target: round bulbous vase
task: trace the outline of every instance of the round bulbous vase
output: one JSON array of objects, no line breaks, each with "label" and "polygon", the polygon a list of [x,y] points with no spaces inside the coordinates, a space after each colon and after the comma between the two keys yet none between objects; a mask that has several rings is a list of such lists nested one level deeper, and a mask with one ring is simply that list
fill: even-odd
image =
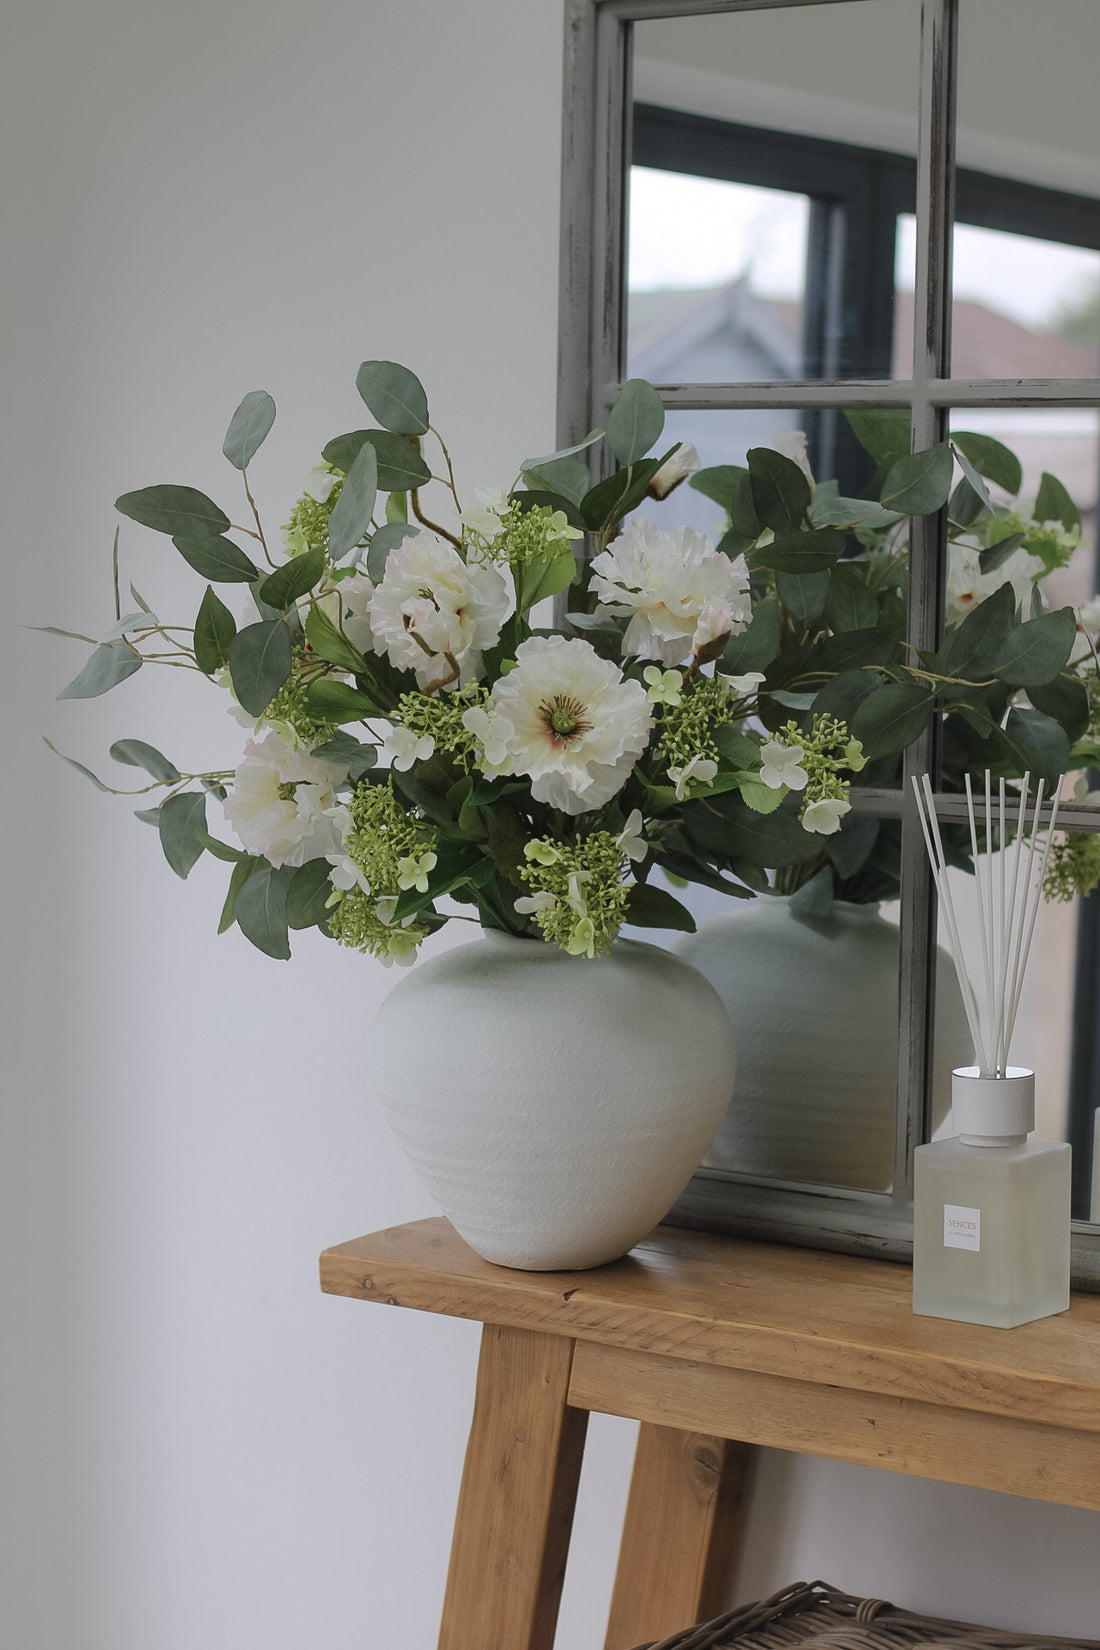
[{"label": "round bulbous vase", "polygon": [[[703,1166],[779,1179],[876,1190],[888,1190],[893,1178],[898,1046],[899,930],[881,916],[878,906],[835,903],[828,918],[798,917],[785,896],[762,896],[700,925],[698,933],[675,943],[677,954],[711,980],[728,1008],[738,1045],[738,1081],[731,1102]],[[948,1114],[952,1068],[972,1060],[972,1045],[951,957],[941,947],[937,954],[933,1114],[936,1127]]]},{"label": "round bulbous vase", "polygon": [[430,1194],[466,1241],[489,1262],[530,1270],[590,1268],[620,1257],[666,1215],[697,1166],[726,1109],[733,1081],[734,1049],[728,1014],[715,990],[686,962],[652,945],[620,940],[606,957],[571,957],[552,944],[486,931],[480,939],[419,963],[388,995],[380,1012],[370,1058],[388,1121]]}]

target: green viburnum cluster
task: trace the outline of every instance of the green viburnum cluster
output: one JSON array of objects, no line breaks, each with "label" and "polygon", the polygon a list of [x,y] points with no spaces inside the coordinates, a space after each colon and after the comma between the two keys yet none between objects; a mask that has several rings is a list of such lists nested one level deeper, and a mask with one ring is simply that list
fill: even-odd
[{"label": "green viburnum cluster", "polygon": [[787,761],[771,756],[771,765],[789,786],[799,771],[805,776],[799,819],[807,828],[821,830],[828,835],[849,809],[849,781],[840,777],[842,771],[859,772],[865,765],[860,742],[851,738],[846,722],[815,712],[809,729],[801,728],[792,720],[775,732],[763,752],[766,771],[773,747],[780,747],[787,754]]},{"label": "green viburnum cluster", "polygon": [[670,772],[674,769],[685,772],[694,762],[697,768],[701,760],[717,762],[719,753],[714,741],[715,730],[733,720],[733,705],[723,682],[717,677],[697,677],[692,688],[678,696],[675,703],[666,699],[661,703],[659,751]]},{"label": "green viburnum cluster", "polygon": [[629,889],[626,881],[628,860],[620,839],[606,831],[597,831],[569,843],[556,843],[547,838],[531,840],[524,846],[526,864],[520,867],[520,876],[535,892],[515,902],[518,913],[532,915],[545,937],[572,955],[597,956],[609,951],[627,915]]},{"label": "green viburnum cluster", "polygon": [[318,720],[310,712],[308,706],[308,683],[300,673],[301,663],[306,656],[304,649],[299,648],[294,651],[294,670],[271,699],[263,718],[293,746],[309,749],[331,737],[334,729],[331,723]]},{"label": "green viburnum cluster", "polygon": [[1077,896],[1088,896],[1100,885],[1100,835],[1074,833],[1058,838],[1052,843],[1043,884],[1043,892],[1046,899],[1067,902]]},{"label": "green viburnum cluster", "polygon": [[481,684],[473,684],[451,693],[428,696],[418,693],[405,693],[399,698],[393,719],[417,738],[432,737],[436,751],[449,754],[466,773],[476,764],[479,753],[476,737],[463,725],[463,717],[468,710],[486,705],[488,690]]},{"label": "green viburnum cluster", "polygon": [[527,565],[545,556],[552,556],[568,549],[572,541],[583,538],[583,532],[570,526],[566,513],[543,504],[524,511],[517,501],[497,516],[490,511],[466,518],[466,537],[484,559],[495,562],[505,562],[514,567]]},{"label": "green viburnum cluster", "polygon": [[331,487],[325,487],[327,496],[322,500],[305,491],[295,503],[289,519],[282,528],[283,541],[289,556],[298,556],[312,550],[328,548],[329,521],[342,489],[344,477],[336,472],[333,476]]},{"label": "green viburnum cluster", "polygon": [[350,824],[345,836],[346,858],[333,872],[334,891],[329,900],[328,928],[338,942],[372,955],[385,962],[410,960],[429,930],[410,917],[399,923],[394,918],[401,892],[414,888],[426,892],[428,873],[436,866],[435,833],[402,809],[389,783],[382,785],[359,785],[348,802]]},{"label": "green viburnum cluster", "polygon": [[986,530],[986,544],[990,548],[1008,538],[1018,535],[1023,535],[1023,548],[1029,554],[1041,560],[1047,573],[1068,564],[1081,541],[1080,527],[1069,528],[1058,520],[1038,521],[1023,512],[1008,510],[992,518]]}]

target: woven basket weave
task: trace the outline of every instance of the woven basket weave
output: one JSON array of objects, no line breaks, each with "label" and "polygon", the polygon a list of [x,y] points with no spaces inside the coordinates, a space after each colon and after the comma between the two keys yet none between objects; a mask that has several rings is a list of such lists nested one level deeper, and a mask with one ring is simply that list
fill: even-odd
[{"label": "woven basket weave", "polygon": [[637,1650],[1100,1650],[1100,1641],[1013,1633],[915,1615],[881,1600],[855,1598],[821,1582],[795,1584],[765,1600],[738,1609]]}]

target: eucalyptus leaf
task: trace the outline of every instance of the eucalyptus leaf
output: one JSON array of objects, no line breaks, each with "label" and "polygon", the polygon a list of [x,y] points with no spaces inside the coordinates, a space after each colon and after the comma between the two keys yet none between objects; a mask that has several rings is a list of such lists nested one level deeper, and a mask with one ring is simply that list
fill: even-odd
[{"label": "eucalyptus leaf", "polygon": [[636,463],[627,470],[619,471],[596,485],[581,501],[581,513],[585,524],[591,531],[597,531],[618,521],[638,505],[646,495],[649,483],[669,454],[659,459],[649,459]]},{"label": "eucalyptus leaf", "polygon": [[721,506],[729,514],[732,508],[734,495],[742,479],[748,472],[744,466],[730,465],[704,467],[689,478],[688,485]]},{"label": "eucalyptus leaf", "polygon": [[229,650],[236,633],[236,623],[231,613],[208,584],[196,618],[193,639],[196,662],[205,675],[212,676],[229,662]]},{"label": "eucalyptus leaf", "polygon": [[1088,726],[1090,718],[1089,696],[1084,680],[1063,674],[1046,683],[1033,685],[1027,689],[1027,695],[1035,709],[1055,720],[1063,727],[1072,742],[1082,738]]},{"label": "eucalyptus leaf", "polygon": [[751,621],[744,631],[733,637],[727,644],[722,663],[722,669],[729,674],[743,674],[766,669],[780,653],[782,619],[778,601],[772,596],[767,596],[755,607]]},{"label": "eucalyptus leaf", "polygon": [[924,730],[930,721],[934,702],[933,694],[926,688],[915,684],[899,683],[886,683],[867,695],[856,707],[849,726],[852,736],[860,741],[865,758],[891,755],[908,747]]},{"label": "eucalyptus leaf", "polygon": [[159,624],[154,614],[138,611],[124,615],[111,626],[99,639],[102,644],[121,640],[129,633],[135,633],[154,628]]},{"label": "eucalyptus leaf", "polygon": [[166,799],[157,811],[161,846],[168,864],[178,876],[185,879],[193,866],[203,853],[203,846],[196,834],[197,829],[206,829],[206,797],[202,791],[180,793]]},{"label": "eucalyptus leaf", "polygon": [[1034,509],[1034,519],[1039,522],[1058,521],[1070,532],[1081,528],[1080,512],[1061,481],[1047,472],[1043,471]]},{"label": "eucalyptus leaf", "polygon": [[909,451],[911,440],[910,414],[899,409],[845,410],[844,416],[859,442],[878,464],[891,463]]},{"label": "eucalyptus leaf", "polygon": [[823,494],[820,484],[814,495],[810,513],[811,519],[816,526],[832,526],[853,529],[857,527],[873,526],[876,530],[884,531],[902,518],[898,513],[886,510],[876,500],[854,499],[834,494]]},{"label": "eucalyptus leaf", "polygon": [[228,539],[217,535],[201,538],[178,535],[173,537],[173,544],[187,562],[202,578],[215,583],[252,582],[261,577],[259,570],[247,555]]},{"label": "eucalyptus leaf", "polygon": [[285,908],[287,923],[290,929],[300,930],[315,926],[326,918],[327,901],[334,891],[331,876],[332,867],[326,858],[310,860],[296,869],[288,885]]},{"label": "eucalyptus leaf", "polygon": [[190,538],[216,537],[230,527],[229,518],[204,493],[186,486],[166,484],[149,487],[121,495],[116,501],[116,507],[120,513],[146,526],[174,537],[178,535]]},{"label": "eucalyptus leaf", "polygon": [[1065,773],[1070,763],[1070,741],[1063,727],[1055,720],[1037,710],[1014,708],[1009,715],[1005,730],[1009,739],[1015,744],[1022,756],[1025,770],[1029,770],[1034,778],[1043,777],[1049,791]]},{"label": "eucalyptus leaf", "polygon": [[368,441],[363,446],[351,466],[329,520],[329,552],[334,562],[342,561],[366,536],[370,528],[377,495],[379,467],[376,448]]},{"label": "eucalyptus leaf", "polygon": [[56,748],[49,739],[43,736],[43,741],[50,751],[89,780],[98,790],[106,794],[116,795],[120,793],[116,789],[105,784],[87,767],[74,759],[67,757]]},{"label": "eucalyptus leaf", "polygon": [[159,829],[159,806],[154,808],[133,810],[133,816],[140,821]]},{"label": "eucalyptus leaf", "polygon": [[1015,550],[1024,543],[1024,533],[1015,533],[997,540],[980,552],[979,563],[981,573],[986,574],[996,570],[1005,563]]},{"label": "eucalyptus leaf", "polygon": [[622,466],[630,466],[649,453],[661,436],[665,421],[665,411],[659,395],[646,380],[635,378],[626,381],[608,415],[606,436],[609,447]]},{"label": "eucalyptus leaf", "polygon": [[827,569],[811,572],[777,571],[775,581],[776,593],[780,601],[794,619],[805,624],[812,623],[822,616],[829,593],[831,574]]},{"label": "eucalyptus leaf", "polygon": [[233,926],[236,920],[236,901],[241,889],[253,874],[269,862],[258,856],[247,856],[235,865],[230,881],[228,892],[221,911],[217,933],[222,934]]},{"label": "eucalyptus leaf", "polygon": [[[756,516],[762,524],[773,529],[776,534],[797,534],[803,525],[811,502],[811,487],[806,475],[795,462],[770,448],[753,448],[746,454],[751,481],[751,496]],[[801,570],[814,570],[808,567]]]},{"label": "eucalyptus leaf", "polygon": [[846,535],[839,529],[830,527],[777,532],[769,545],[755,547],[750,563],[792,573],[813,573],[832,567],[842,557],[846,544]]},{"label": "eucalyptus leaf", "polygon": [[831,716],[851,726],[854,715],[859,705],[879,687],[879,679],[873,671],[864,669],[854,669],[840,672],[820,690],[814,701],[815,713]]},{"label": "eucalyptus leaf", "polygon": [[295,873],[294,868],[286,866],[276,868],[266,864],[248,877],[237,893],[235,911],[237,923],[248,940],[263,953],[278,960],[288,960],[290,955],[286,906],[289,886]]},{"label": "eucalyptus leaf", "polygon": [[754,764],[759,754],[759,747],[756,742],[730,724],[725,724],[715,729],[713,735],[714,743],[722,758],[736,767],[746,769]]},{"label": "eucalyptus leaf", "polygon": [[772,701],[784,707],[800,713],[807,711],[814,706],[817,696],[816,692],[794,692],[783,690],[774,690],[769,695]]},{"label": "eucalyptus leaf", "polygon": [[317,546],[283,564],[265,578],[259,588],[260,598],[271,608],[281,613],[290,607],[317,584],[324,574],[326,563],[323,548]]},{"label": "eucalyptus leaf", "polygon": [[878,600],[869,588],[858,564],[841,562],[833,568],[828,577],[829,583],[828,594],[824,607],[825,621],[834,632],[862,629],[875,625],[879,615]]},{"label": "eucalyptus leaf", "polygon": [[359,368],[356,379],[357,390],[374,417],[386,431],[421,436],[428,432],[429,424],[427,397],[420,380],[407,368],[391,361],[364,361]]},{"label": "eucalyptus leaf", "polygon": [[23,625],[20,627],[39,633],[45,633],[70,639],[75,639],[93,646],[98,645],[97,638],[83,634],[52,626]]},{"label": "eucalyptus leaf", "polygon": [[954,460],[949,443],[940,443],[934,447],[899,458],[890,468],[881,492],[881,501],[884,506],[905,515],[927,515],[943,507],[950,495]]},{"label": "eucalyptus leaf", "polygon": [[981,473],[968,457],[963,447],[955,442],[953,448],[955,456],[971,489],[984,509],[992,513],[994,508],[993,502]]},{"label": "eucalyptus leaf", "polygon": [[648,883],[640,884],[636,883],[630,890],[624,922],[627,926],[666,929],[689,933],[696,932],[696,922],[689,909],[665,889]]},{"label": "eucalyptus leaf", "polygon": [[310,608],[305,624],[305,633],[307,642],[319,658],[354,674],[366,669],[366,662],[362,654],[348,641],[322,608],[315,605]]},{"label": "eucalyptus leaf", "polygon": [[175,766],[154,747],[139,739],[124,739],[111,744],[109,753],[115,761],[141,769],[147,773],[156,781],[171,784],[179,780],[181,776]]},{"label": "eucalyptus leaf", "polygon": [[815,856],[820,850],[820,841],[802,828],[794,811],[783,808],[771,816],[761,816],[749,809],[733,794],[708,800],[706,811],[683,810],[684,827],[694,840],[728,858],[738,858],[772,869],[785,867]]},{"label": "eucalyptus leaf", "polygon": [[367,695],[343,682],[320,679],[309,684],[306,695],[307,711],[318,720],[338,724],[361,720],[367,717],[381,714],[378,705]]},{"label": "eucalyptus leaf", "polygon": [[431,473],[415,445],[402,435],[382,430],[361,430],[334,438],[323,449],[323,458],[344,474],[348,473],[364,444],[369,442],[375,449],[378,464],[377,485],[381,491],[402,494],[421,487],[430,481]]},{"label": "eucalyptus leaf", "polygon": [[143,663],[142,656],[126,642],[99,644],[75,679],[57,695],[59,700],[98,697],[136,673]]},{"label": "eucalyptus leaf", "polygon": [[[740,540],[744,549],[761,535],[762,526],[754,501],[752,475],[746,470],[739,480],[735,488],[730,509],[730,533]],[[725,538],[721,545],[725,548]]]},{"label": "eucalyptus leaf", "polygon": [[568,458],[587,449],[604,436],[606,432],[601,428],[595,428],[581,442],[540,457],[524,459],[521,466],[522,470],[542,471],[546,466]]},{"label": "eucalyptus leaf", "polygon": [[1022,471],[1019,459],[1009,448],[988,435],[971,432],[953,432],[953,443],[982,475],[1012,495],[1018,494],[1022,485]]},{"label": "eucalyptus leaf", "polygon": [[537,470],[524,468],[523,479],[525,486],[536,492],[542,491],[560,495],[578,510],[584,497],[592,488],[590,467],[580,459],[566,457],[542,464]]},{"label": "eucalyptus leaf", "polygon": [[291,673],[293,666],[293,648],[290,633],[282,620],[265,620],[238,631],[228,648],[228,662],[236,695],[243,708],[252,716],[260,716]]},{"label": "eucalyptus leaf", "polygon": [[518,612],[526,612],[539,601],[555,595],[568,588],[577,576],[577,564],[570,550],[566,548],[555,554],[543,554],[514,568]]},{"label": "eucalyptus leaf", "polygon": [[1000,680],[1017,687],[1041,686],[1057,677],[1066,664],[1076,636],[1075,616],[1072,608],[1064,608],[1030,620],[1012,629],[1004,639],[1003,648],[993,666],[993,672]]},{"label": "eucalyptus leaf", "polygon": [[234,412],[223,443],[223,454],[236,469],[244,471],[272,428],[276,414],[275,402],[267,391],[258,390],[247,393]]},{"label": "eucalyptus leaf", "polygon": [[416,535],[419,530],[415,525],[402,521],[384,523],[372,536],[366,558],[366,572],[375,585],[382,581],[389,555],[408,537]]},{"label": "eucalyptus leaf", "polygon": [[378,751],[375,746],[362,743],[349,734],[340,732],[333,735],[329,740],[315,747],[311,752],[312,756],[347,770],[349,777],[352,781],[358,780],[362,774],[375,766],[378,758]]},{"label": "eucalyptus leaf", "polygon": [[199,844],[214,857],[224,862],[236,864],[248,860],[253,857],[243,850],[234,847],[213,836],[203,827],[198,827],[194,833]]}]

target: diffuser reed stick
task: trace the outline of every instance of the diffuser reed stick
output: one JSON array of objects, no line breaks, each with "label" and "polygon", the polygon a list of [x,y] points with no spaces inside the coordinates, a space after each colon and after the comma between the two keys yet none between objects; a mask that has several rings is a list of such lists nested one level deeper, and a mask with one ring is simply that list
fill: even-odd
[{"label": "diffuser reed stick", "polygon": [[1004,1077],[1008,1071],[1008,1057],[1058,809],[1058,786],[1048,801],[1044,826],[1044,781],[1040,779],[1028,822],[1030,774],[1024,774],[1016,808],[1002,777],[995,796],[989,771],[985,777],[982,834],[969,775],[965,782],[971,849],[974,863],[981,989],[976,993],[967,962],[929,777],[912,778],[917,810],[951,949],[981,1078]]}]

